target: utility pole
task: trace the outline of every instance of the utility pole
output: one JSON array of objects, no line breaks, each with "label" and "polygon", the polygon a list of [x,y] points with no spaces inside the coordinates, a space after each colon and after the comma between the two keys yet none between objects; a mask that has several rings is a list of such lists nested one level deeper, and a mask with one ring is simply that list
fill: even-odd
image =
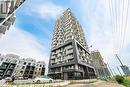
[{"label": "utility pole", "polygon": [[[130,75],[130,72],[128,67],[122,63],[122,62],[117,54],[115,54],[115,55],[119,61],[121,65],[122,66],[120,66],[123,71],[125,75]],[[118,68],[118,70],[119,70],[119,69]]]},{"label": "utility pole", "polygon": [[117,54],[115,54],[116,57],[119,61],[122,67],[123,66],[124,66],[122,62]]}]

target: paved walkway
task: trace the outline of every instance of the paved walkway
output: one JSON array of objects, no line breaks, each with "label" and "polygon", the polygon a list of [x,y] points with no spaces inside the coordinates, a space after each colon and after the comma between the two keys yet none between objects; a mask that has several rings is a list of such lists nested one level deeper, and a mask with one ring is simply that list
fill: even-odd
[{"label": "paved walkway", "polygon": [[115,83],[112,83],[103,81],[99,81],[94,83],[88,84],[72,84],[66,87],[126,87]]}]

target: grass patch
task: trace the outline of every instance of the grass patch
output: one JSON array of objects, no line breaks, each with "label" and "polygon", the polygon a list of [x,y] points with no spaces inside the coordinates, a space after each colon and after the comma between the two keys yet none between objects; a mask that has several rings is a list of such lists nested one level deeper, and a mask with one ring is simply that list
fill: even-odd
[{"label": "grass patch", "polygon": [[120,84],[123,84],[125,79],[123,76],[117,75],[115,77],[116,81]]},{"label": "grass patch", "polygon": [[106,81],[115,81],[115,79],[113,78],[98,78],[99,80]]},{"label": "grass patch", "polygon": [[130,87],[130,78],[125,78],[122,84],[127,87]]},{"label": "grass patch", "polygon": [[125,76],[121,76],[117,75],[115,78],[118,83],[123,85],[127,87],[130,87],[130,78]]}]

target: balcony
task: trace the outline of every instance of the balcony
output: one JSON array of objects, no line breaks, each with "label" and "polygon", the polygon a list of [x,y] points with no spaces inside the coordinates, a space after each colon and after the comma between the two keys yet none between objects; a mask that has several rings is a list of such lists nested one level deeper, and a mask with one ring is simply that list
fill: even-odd
[{"label": "balcony", "polygon": [[15,67],[14,65],[13,67],[9,67],[9,69],[14,69]]},{"label": "balcony", "polygon": [[9,18],[9,21],[13,24],[16,19],[16,16],[11,16],[13,17]]},{"label": "balcony", "polygon": [[70,59],[68,59],[68,62],[70,62],[74,61],[74,58]]},{"label": "balcony", "polygon": [[5,21],[3,25],[5,25],[7,30],[9,30],[10,27],[12,23],[13,22]]},{"label": "balcony", "polygon": [[55,56],[51,56],[51,59],[55,59],[56,57]]},{"label": "balcony", "polygon": [[56,62],[51,60],[52,65],[54,63]]},{"label": "balcony", "polygon": [[63,72],[69,72],[74,71],[83,72],[83,70],[71,68],[67,69],[63,69]]},{"label": "balcony", "polygon": [[71,50],[69,50],[65,53],[68,54],[72,54],[73,53],[73,49]]},{"label": "balcony", "polygon": [[5,34],[7,27],[8,26],[2,25],[0,27],[0,33],[1,33]]},{"label": "balcony", "polygon": [[5,75],[11,76],[12,73],[6,73]]},{"label": "balcony", "polygon": [[57,63],[53,62],[55,63],[51,63],[51,65],[55,65]]},{"label": "balcony", "polygon": [[71,56],[67,56],[66,59],[73,59],[73,55],[69,55]]},{"label": "balcony", "polygon": [[16,7],[17,8],[26,0],[20,1],[22,0],[17,0],[16,5],[15,3]]},{"label": "balcony", "polygon": [[47,74],[52,74],[61,73],[61,71],[51,71]]},{"label": "balcony", "polygon": [[6,69],[8,67],[6,66],[0,66],[0,69]]},{"label": "balcony", "polygon": [[61,71],[66,72],[75,71],[75,69],[73,68],[63,68],[63,70]]},{"label": "balcony", "polygon": [[57,57],[61,57],[63,55],[60,53],[58,53]]},{"label": "balcony", "polygon": [[3,75],[5,73],[0,72],[0,75]]},{"label": "balcony", "polygon": [[67,48],[68,50],[73,48],[72,45],[69,45]]},{"label": "balcony", "polygon": [[52,51],[52,55],[55,55],[57,53],[53,52]]}]

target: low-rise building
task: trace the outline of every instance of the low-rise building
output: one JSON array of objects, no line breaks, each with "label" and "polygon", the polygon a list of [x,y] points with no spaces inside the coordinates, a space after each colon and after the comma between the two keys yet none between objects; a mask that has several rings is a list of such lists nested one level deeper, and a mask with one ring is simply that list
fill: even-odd
[{"label": "low-rise building", "polygon": [[11,77],[16,66],[18,62],[19,58],[19,56],[11,54],[6,54],[8,55],[0,55],[0,78],[2,78]]},{"label": "low-rise building", "polygon": [[4,78],[13,76],[18,77],[22,77],[33,78],[37,76],[40,76],[45,74],[45,62],[43,61],[38,61],[38,63],[35,59],[29,58],[25,58],[27,59],[23,58],[25,59],[19,58],[21,57],[13,54],[8,54],[6,55],[0,55],[0,78]]},{"label": "low-rise building", "polygon": [[40,61],[36,62],[36,60],[31,58],[26,58],[28,59],[23,59],[19,61],[19,65],[18,63],[17,66],[15,70],[14,75],[17,77],[21,76],[31,78],[35,78],[33,77],[44,75],[45,73],[45,62],[44,61]]}]

